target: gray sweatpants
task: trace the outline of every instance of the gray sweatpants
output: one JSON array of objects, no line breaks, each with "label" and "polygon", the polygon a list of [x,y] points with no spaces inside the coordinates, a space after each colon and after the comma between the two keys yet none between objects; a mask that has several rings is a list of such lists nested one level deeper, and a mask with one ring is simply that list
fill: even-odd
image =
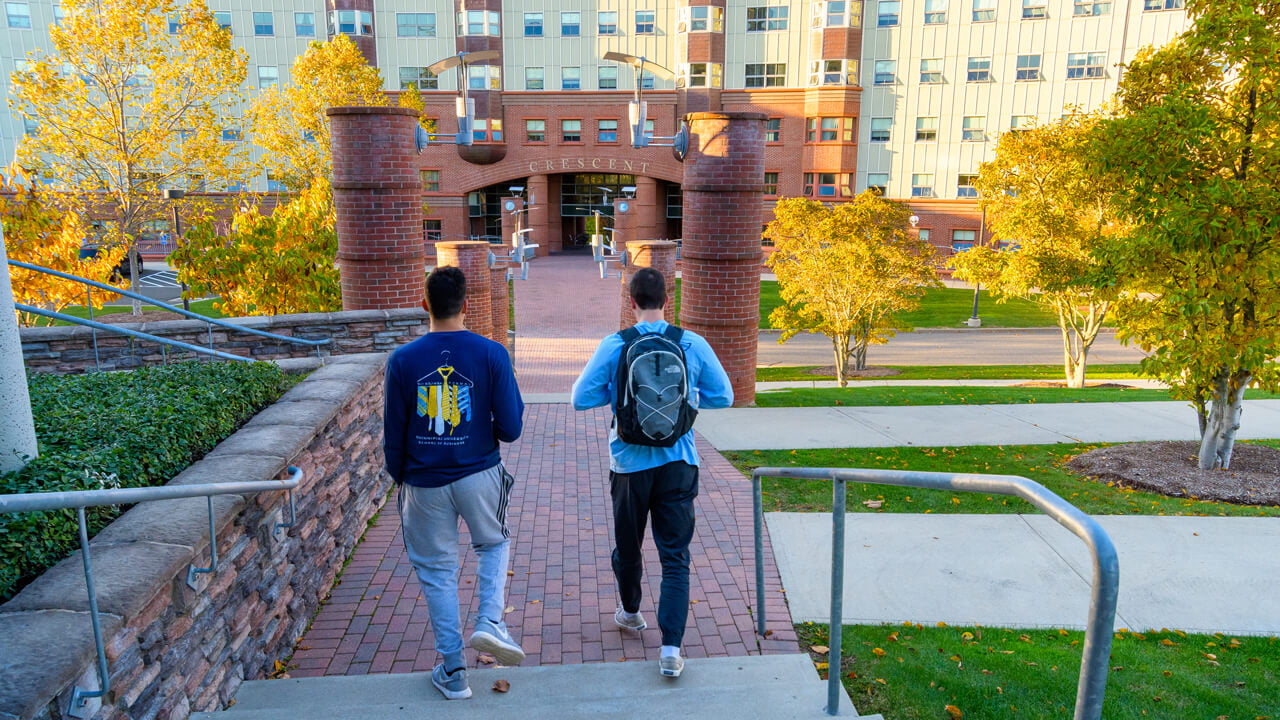
[{"label": "gray sweatpants", "polygon": [[443,487],[429,488],[401,485],[398,495],[398,506],[407,553],[423,588],[435,637],[436,650],[442,655],[447,670],[465,666],[458,599],[458,518],[466,522],[478,560],[477,586],[480,616],[502,626],[510,540],[506,522],[507,506],[514,478],[500,465],[471,475]]}]

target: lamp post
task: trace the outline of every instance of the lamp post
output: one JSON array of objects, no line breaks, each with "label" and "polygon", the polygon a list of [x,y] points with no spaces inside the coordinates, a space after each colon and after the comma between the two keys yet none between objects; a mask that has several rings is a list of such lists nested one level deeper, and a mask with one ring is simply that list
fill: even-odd
[{"label": "lamp post", "polygon": [[[176,249],[180,240],[182,232],[180,221],[179,208],[176,203],[171,203],[174,244]],[[185,197],[185,191],[178,189],[165,189],[162,192],[163,199],[171,201],[180,200]],[[180,285],[182,292],[182,301],[184,310],[190,310],[189,298],[187,296],[188,288],[185,282],[181,282]]]},{"label": "lamp post", "polygon": [[[979,304],[979,298],[981,287],[980,282],[975,282],[975,291],[973,301],[971,317],[965,323],[970,327],[981,327],[981,321],[978,308]],[[980,224],[977,237],[975,243],[985,245],[985,207],[981,207]]]}]

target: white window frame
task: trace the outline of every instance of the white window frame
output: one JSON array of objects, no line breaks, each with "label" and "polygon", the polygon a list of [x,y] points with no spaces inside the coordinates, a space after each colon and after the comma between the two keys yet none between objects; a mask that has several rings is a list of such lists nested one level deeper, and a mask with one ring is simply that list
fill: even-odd
[{"label": "white window frame", "polygon": [[[421,38],[436,37],[436,12],[396,12],[397,38]],[[413,28],[413,33],[406,33],[401,30],[405,28]],[[402,22],[402,20],[413,20],[410,22]]]},{"label": "white window frame", "polygon": [[698,63],[680,63],[677,79],[677,87],[690,88],[698,87],[723,88],[723,65],[719,63],[711,63],[702,62]]},{"label": "white window frame", "polygon": [[1073,17],[1098,17],[1111,14],[1112,4],[1112,0],[1074,0],[1073,5]]},{"label": "white window frame", "polygon": [[[582,37],[582,11],[560,11],[560,37]],[[567,28],[576,28],[571,32],[567,31]],[[574,18],[574,21],[569,21]]]},{"label": "white window frame", "polygon": [[900,25],[902,6],[901,0],[877,0],[877,7],[876,28],[896,27]]},{"label": "white window frame", "polygon": [[[944,69],[944,60],[941,58],[923,58],[920,60],[919,73],[919,80],[920,84],[940,84],[945,82]],[[933,67],[936,62],[936,69]]]},{"label": "white window frame", "polygon": [[[582,68],[579,66],[561,66],[561,90],[582,90]],[[576,86],[568,86],[567,81],[572,82],[576,82]]]},{"label": "white window frame", "polygon": [[916,116],[916,127],[915,142],[938,142],[938,116]]},{"label": "white window frame", "polygon": [[985,142],[987,139],[985,125],[985,116],[962,116],[962,127],[961,142]]},{"label": "white window frame", "polygon": [[[316,33],[315,12],[309,12],[299,11],[293,13],[294,17],[295,33],[295,37],[315,37]],[[304,16],[308,17],[310,21],[309,23],[300,22]],[[310,33],[304,33],[303,28],[310,28]]]},{"label": "white window frame", "polygon": [[923,25],[937,25],[946,24],[947,18],[947,10],[948,0],[925,0],[924,5]]},{"label": "white window frame", "polygon": [[498,65],[467,65],[467,76],[468,90],[502,90],[501,72],[502,68]]},{"label": "white window frame", "polygon": [[1015,81],[1039,81],[1043,79],[1042,72],[1042,54],[1027,54],[1016,56],[1016,68]]},{"label": "white window frame", "polygon": [[790,7],[786,5],[761,5],[747,7],[747,24],[746,29],[748,33],[780,31],[787,31],[789,27],[789,13]]},{"label": "white window frame", "polygon": [[[253,11],[251,16],[253,27],[255,37],[273,37],[275,33],[274,13],[270,11]],[[262,24],[258,21],[264,18],[270,21],[266,24]],[[265,33],[262,29],[265,28]]]},{"label": "white window frame", "polygon": [[[420,91],[439,89],[439,77],[433,74],[424,66],[399,66],[398,71],[398,82],[401,89],[409,87]],[[406,71],[414,71],[412,79],[406,79]]]},{"label": "white window frame", "polygon": [[978,177],[978,173],[958,173],[956,185],[957,186],[956,195],[957,198],[978,198],[978,192],[972,181],[966,184],[963,179],[970,178],[975,181]]},{"label": "white window frame", "polygon": [[971,0],[972,4],[971,9],[971,21],[975,23],[992,22],[996,21],[997,17],[996,10],[996,0]]},{"label": "white window frame", "polygon": [[992,64],[992,60],[991,56],[975,56],[967,58],[966,82],[971,83],[987,83],[992,82],[991,68]]},{"label": "white window frame", "polygon": [[[524,12],[522,16],[522,37],[531,38],[545,37],[545,17],[543,12]],[[530,32],[531,28],[536,28],[536,32]]]},{"label": "white window frame", "polygon": [[[890,86],[895,85],[897,81],[896,74],[896,60],[874,60],[873,86]],[[887,66],[887,70],[882,70],[882,65]]]},{"label": "white window frame", "polygon": [[677,27],[677,33],[694,32],[714,32],[719,33],[723,32],[723,24],[724,8],[719,6],[703,5],[680,7],[679,21]]},{"label": "white window frame", "polygon": [[30,3],[24,2],[5,2],[6,24],[8,28],[15,29],[33,29],[30,7]]},{"label": "white window frame", "polygon": [[458,36],[475,37],[501,37],[501,20],[500,15],[497,11],[479,10],[461,10],[456,13],[457,21],[457,30]]},{"label": "white window frame", "polygon": [[[869,142],[874,143],[887,143],[892,141],[893,117],[872,117],[869,121],[870,132],[869,133]],[[877,133],[884,133],[881,137],[877,139]]]},{"label": "white window frame", "polygon": [[1067,59],[1067,80],[1088,80],[1105,79],[1106,52],[1080,52],[1078,53],[1069,53]]},{"label": "white window frame", "polygon": [[[870,172],[867,174],[866,189],[871,190],[879,190],[882,195],[886,195],[890,178],[890,173],[886,172]],[[873,181],[882,178],[884,183],[877,183]]]},{"label": "white window frame", "polygon": [[[786,63],[748,63],[744,65],[745,77],[744,84],[746,88],[783,87],[786,83]],[[753,68],[758,71],[753,74]]]},{"label": "white window frame", "polygon": [[[540,66],[529,66],[525,68],[525,90],[545,90],[545,68]],[[536,71],[536,87],[532,86],[530,81],[535,79],[531,77],[531,71]]]},{"label": "white window frame", "polygon": [[[615,10],[611,11],[597,11],[597,34],[603,36],[618,35],[619,12]],[[606,20],[611,18],[611,22]]]},{"label": "white window frame", "polygon": [[1171,10],[1179,10],[1184,9],[1184,4],[1183,0],[1143,0],[1143,12],[1157,12]]},{"label": "white window frame", "polygon": [[934,173],[913,173],[912,178],[911,197],[937,197],[934,188]]},{"label": "white window frame", "polygon": [[1047,0],[1022,0],[1021,20],[1038,20],[1047,19]]},{"label": "white window frame", "polygon": [[811,4],[811,27],[815,29],[844,27],[853,28],[862,27],[863,15],[863,0],[817,0]]},{"label": "white window frame", "polygon": [[[273,86],[278,85],[280,80],[279,73],[279,68],[276,66],[257,66],[257,76],[258,88],[262,89]],[[264,71],[267,71],[266,75],[264,77]],[[264,80],[270,81],[264,84]]]},{"label": "white window frame", "polygon": [[858,86],[858,59],[825,59],[811,61],[809,70],[808,85],[813,86]]},{"label": "white window frame", "polygon": [[[546,118],[525,118],[525,129],[526,133],[525,140],[526,143],[546,143]],[[530,133],[540,133],[541,139],[533,139]],[[541,128],[531,127],[530,123],[541,123]]]},{"label": "white window frame", "polygon": [[597,88],[601,90],[614,90],[618,89],[618,65],[599,65],[597,75]]},{"label": "white window frame", "polygon": [[633,15],[634,21],[634,33],[637,35],[651,35],[656,34],[656,11],[652,10],[635,10]]}]

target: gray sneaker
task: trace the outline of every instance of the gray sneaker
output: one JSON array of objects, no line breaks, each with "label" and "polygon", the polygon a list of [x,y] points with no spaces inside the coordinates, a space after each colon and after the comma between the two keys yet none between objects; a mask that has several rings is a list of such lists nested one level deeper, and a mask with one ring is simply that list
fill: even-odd
[{"label": "gray sneaker", "polygon": [[614,618],[615,624],[620,628],[637,632],[641,631],[647,628],[647,624],[642,614],[638,612],[633,615],[627,614],[620,604],[615,613]]},{"label": "gray sneaker", "polygon": [[472,697],[472,691],[469,686],[465,669],[459,669],[451,674],[447,673],[443,664],[438,664],[432,671],[432,683],[448,700],[466,699]]},{"label": "gray sneaker", "polygon": [[484,617],[477,619],[474,631],[469,640],[470,646],[480,652],[491,654],[503,665],[514,666],[523,661],[525,654],[519,644],[510,634],[504,624],[496,623]]},{"label": "gray sneaker", "polygon": [[659,662],[661,675],[667,677],[680,677],[684,668],[684,659],[678,655],[673,657],[661,657]]}]

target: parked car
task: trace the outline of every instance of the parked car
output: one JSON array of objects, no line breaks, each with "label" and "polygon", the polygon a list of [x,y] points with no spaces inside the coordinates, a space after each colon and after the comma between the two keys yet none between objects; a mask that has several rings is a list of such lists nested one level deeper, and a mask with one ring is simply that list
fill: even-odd
[{"label": "parked car", "polygon": [[[113,270],[112,277],[113,280],[122,279],[131,277],[131,271],[129,259],[129,255],[127,254]],[[99,243],[86,243],[80,248],[79,255],[79,259],[92,259],[97,257],[102,247]],[[143,262],[142,257],[138,255],[137,260],[140,274],[143,269]],[[136,249],[131,249],[131,253],[137,253]]]}]

